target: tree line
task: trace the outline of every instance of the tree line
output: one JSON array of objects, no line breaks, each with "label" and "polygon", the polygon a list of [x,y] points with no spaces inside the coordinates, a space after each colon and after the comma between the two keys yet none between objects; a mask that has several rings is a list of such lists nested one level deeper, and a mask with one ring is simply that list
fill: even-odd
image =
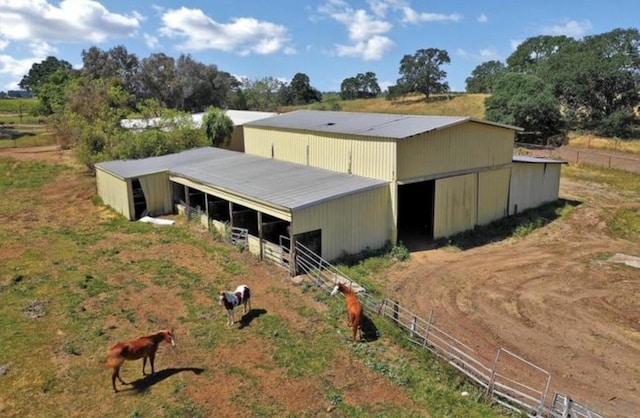
[{"label": "tree line", "polygon": [[[276,111],[283,106],[319,103],[324,109],[323,93],[313,87],[307,74],[297,72],[289,82],[272,77],[239,79],[211,64],[204,64],[183,53],[177,59],[160,52],[141,59],[121,45],[103,51],[95,46],[82,51],[82,68],[74,69],[70,63],[52,56],[34,65],[19,83],[21,88],[38,96],[39,104],[36,113],[48,116],[61,142],[75,149],[89,168],[97,161],[122,158],[138,158],[178,151],[187,147],[222,144],[233,128],[220,109]],[[485,103],[486,119],[525,128],[520,135],[537,141],[564,135],[568,129],[585,129],[608,136],[637,137],[640,96],[640,34],[637,29],[618,29],[578,40],[563,36],[539,36],[526,39],[504,62],[488,61],[477,66],[466,80],[466,92],[490,94]],[[383,93],[373,72],[365,72],[344,79],[340,87],[340,99],[345,100],[374,98],[383,95],[391,101],[408,94],[423,94],[428,101],[431,95],[451,92],[443,66],[452,62],[446,50],[426,48],[403,56],[399,63],[399,79]],[[154,129],[140,133],[123,130],[119,120],[132,116],[163,119]],[[204,111],[211,113],[202,129],[193,127],[189,114]],[[329,108],[338,110],[339,106],[334,102]]]}]

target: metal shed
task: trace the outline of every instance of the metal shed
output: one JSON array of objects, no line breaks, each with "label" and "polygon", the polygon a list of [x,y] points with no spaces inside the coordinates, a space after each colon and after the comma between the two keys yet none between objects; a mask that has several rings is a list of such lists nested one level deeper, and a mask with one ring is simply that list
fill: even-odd
[{"label": "metal shed", "polygon": [[509,193],[509,215],[516,214],[530,208],[534,208],[547,203],[558,200],[561,169],[562,164],[568,164],[565,161],[525,156],[514,156],[511,177]]},{"label": "metal shed", "polygon": [[[140,216],[142,212],[135,210],[136,181],[140,183],[140,192],[145,200],[147,212],[152,215],[159,215],[173,212],[176,204],[198,207],[211,219],[224,221],[247,228],[252,235],[260,238],[258,252],[262,252],[262,238],[266,236],[272,243],[280,232],[304,241],[318,250],[318,254],[330,260],[344,253],[355,253],[367,247],[376,248],[383,246],[389,237],[391,208],[387,181],[352,175],[214,148],[201,148],[176,154],[139,160],[105,162],[96,165],[98,192],[104,202],[132,220]],[[269,227],[277,228],[272,234],[263,229]]]},{"label": "metal shed", "polygon": [[510,177],[515,133],[521,128],[466,117],[406,115],[346,112],[305,111],[287,113],[245,124],[245,152],[256,155],[347,173],[389,181],[389,193],[393,208],[391,241],[396,242],[417,234],[428,239],[448,236],[480,224],[485,224],[507,215]]}]

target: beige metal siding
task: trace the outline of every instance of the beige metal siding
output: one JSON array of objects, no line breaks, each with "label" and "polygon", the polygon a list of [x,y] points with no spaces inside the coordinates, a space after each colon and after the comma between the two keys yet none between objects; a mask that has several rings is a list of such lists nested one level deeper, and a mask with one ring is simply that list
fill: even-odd
[{"label": "beige metal siding", "polygon": [[382,247],[385,243],[391,239],[393,229],[391,205],[388,186],[379,188],[333,200],[295,212],[292,224],[293,234],[297,234],[320,229],[322,236],[322,257],[332,260],[346,253],[356,253],[368,247],[373,249]]},{"label": "beige metal siding", "polygon": [[434,238],[439,238],[448,236],[473,228],[477,221],[477,173],[436,180],[435,190],[434,225]]},{"label": "beige metal siding", "polygon": [[509,167],[497,170],[478,172],[478,215],[477,224],[484,225],[501,218],[507,215],[508,201],[509,179],[511,171]]},{"label": "beige metal siding", "polygon": [[132,221],[134,215],[132,194],[130,182],[125,179],[120,178],[98,168],[97,167],[96,172],[97,193],[102,199],[103,203],[113,208],[116,212],[120,213],[128,219]]},{"label": "beige metal siding", "polygon": [[423,134],[398,141],[398,177],[400,181],[466,171],[489,167],[499,166],[511,163],[513,155],[513,147],[514,131],[510,129],[486,125],[473,122],[469,122],[453,127]]},{"label": "beige metal siding", "polygon": [[558,199],[561,164],[542,164],[520,163],[514,162],[513,164],[510,187],[509,208],[509,214],[515,214],[530,208],[535,208],[545,203],[552,202]]},{"label": "beige metal siding", "polygon": [[159,173],[138,177],[145,196],[145,201],[149,215],[154,216],[169,214],[173,212],[172,192],[168,174],[167,172],[161,172]]},{"label": "beige metal siding", "polygon": [[283,131],[261,128],[245,127],[245,152],[249,154],[307,165],[339,172],[391,181],[395,179],[395,155],[396,140],[386,139],[340,135],[333,136],[324,134],[295,131]]}]

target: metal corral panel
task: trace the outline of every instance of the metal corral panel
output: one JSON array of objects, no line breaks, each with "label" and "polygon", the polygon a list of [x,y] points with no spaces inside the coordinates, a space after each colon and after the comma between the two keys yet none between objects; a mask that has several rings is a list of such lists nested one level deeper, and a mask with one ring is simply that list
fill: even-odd
[{"label": "metal corral panel", "polygon": [[458,176],[436,180],[435,190],[434,225],[434,238],[446,237],[473,228],[477,222],[477,173]]},{"label": "metal corral panel", "polygon": [[96,166],[96,175],[97,191],[104,204],[109,206],[119,213],[125,216],[128,220],[133,220],[134,215],[132,193],[130,184],[130,180],[122,178]]},{"label": "metal corral panel", "polygon": [[515,130],[502,127],[473,122],[467,122],[449,128],[423,134],[398,142],[398,181],[404,181],[423,178],[433,178],[443,174],[461,172],[483,168],[510,165],[513,155],[513,145]]},{"label": "metal corral panel", "polygon": [[478,173],[478,209],[477,224],[484,225],[506,216],[508,205],[508,195],[510,175],[511,171],[509,167],[497,170],[489,171],[483,171]]},{"label": "metal corral panel", "polygon": [[287,130],[279,131],[267,128],[245,127],[245,152],[249,154],[307,165],[339,172],[391,181],[395,172],[395,140],[369,137]]},{"label": "metal corral panel", "polygon": [[566,162],[531,158],[514,157],[510,185],[509,208],[509,215],[518,213],[530,208],[534,208],[546,203],[556,201],[559,196],[559,186],[561,170],[561,165]]},{"label": "metal corral panel", "polygon": [[393,225],[389,187],[380,187],[375,189],[347,196],[294,212],[292,224],[293,233],[297,234],[320,229],[322,236],[322,257],[329,260],[334,259],[346,253],[356,253],[368,247],[374,249],[381,248],[387,241],[391,240]]}]

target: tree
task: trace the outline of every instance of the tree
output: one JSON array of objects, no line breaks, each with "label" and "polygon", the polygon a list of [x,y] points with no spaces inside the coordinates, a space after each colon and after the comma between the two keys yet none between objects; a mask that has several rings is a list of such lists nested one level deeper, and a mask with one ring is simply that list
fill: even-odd
[{"label": "tree", "polygon": [[606,135],[629,136],[636,117],[633,109],[640,104],[640,32],[636,29],[617,29],[610,32],[585,38],[570,49],[566,50],[550,61],[550,70],[547,78],[573,125],[580,128],[592,129]]},{"label": "tree", "polygon": [[440,68],[444,64],[450,64],[450,59],[447,51],[434,48],[427,49],[418,49],[414,55],[406,55],[401,59],[399,72],[402,77],[396,81],[398,87],[394,91],[423,93],[428,101],[431,94],[444,93],[449,91],[449,86],[447,82],[443,81],[446,77],[447,73]]},{"label": "tree", "polygon": [[353,77],[344,79],[341,85],[341,96],[343,100],[351,100],[361,98],[371,98],[376,97],[381,94],[381,89],[377,81],[376,74],[372,72],[368,72],[364,74],[360,73]]},{"label": "tree", "polygon": [[59,60],[55,57],[49,55],[45,60],[39,63],[34,63],[28,73],[22,79],[18,86],[24,90],[34,93],[37,97],[38,93],[38,88],[45,83],[49,82],[49,77],[53,74],[60,70],[68,73],[72,73],[72,67],[70,63],[63,60]]},{"label": "tree", "polygon": [[223,110],[213,107],[209,107],[203,118],[202,123],[202,127],[208,140],[213,147],[220,147],[226,145],[229,141],[234,129],[234,122],[225,114]]},{"label": "tree", "polygon": [[477,66],[473,71],[470,77],[465,80],[467,93],[485,93],[489,94],[493,92],[495,84],[499,78],[507,72],[507,67],[502,62],[493,60],[491,61],[485,62]]},{"label": "tree", "polygon": [[289,84],[289,85],[280,90],[280,98],[279,102],[284,105],[299,105],[322,101],[322,95],[319,90],[316,89],[311,86],[309,77],[303,73],[296,73]]},{"label": "tree", "polygon": [[247,108],[251,110],[264,111],[276,111],[279,105],[278,98],[281,91],[286,87],[286,83],[273,77],[264,77],[264,78],[253,80],[247,79],[243,79],[241,89],[246,102]]},{"label": "tree", "polygon": [[553,57],[574,46],[577,41],[566,36],[554,36],[545,35],[529,38],[520,44],[512,54],[506,60],[509,71],[514,72],[521,72],[531,74],[536,74],[540,77],[544,78],[546,76],[545,71],[545,64]]},{"label": "tree", "polygon": [[533,135],[537,138],[546,139],[563,131],[564,123],[560,110],[559,104],[551,92],[549,87],[538,76],[520,73],[508,73],[499,79],[496,84],[494,93],[485,99],[486,115],[487,120],[521,127],[528,135]]}]

